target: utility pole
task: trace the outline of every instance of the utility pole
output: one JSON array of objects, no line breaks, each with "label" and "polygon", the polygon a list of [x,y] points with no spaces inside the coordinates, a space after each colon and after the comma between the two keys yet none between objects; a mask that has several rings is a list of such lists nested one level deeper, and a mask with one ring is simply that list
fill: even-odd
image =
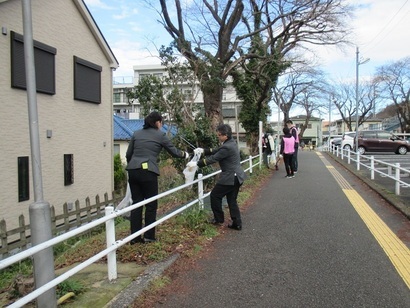
[{"label": "utility pole", "polygon": [[[35,68],[33,38],[32,23],[31,4],[31,0],[22,0],[24,44],[24,54],[26,77],[26,86],[28,105],[28,112],[31,150],[32,169],[34,192],[34,203],[30,204],[29,208],[31,237],[31,242],[33,246],[40,244],[52,238],[51,225],[51,215],[50,204],[43,200],[43,190],[41,168],[41,162],[37,106]],[[55,278],[53,248],[49,247],[33,255],[35,288],[39,288]],[[51,288],[37,298],[36,306],[43,308],[52,308],[57,307],[55,288]]]},{"label": "utility pole", "polygon": [[356,152],[358,151],[358,137],[359,119],[359,65],[367,63],[370,59],[371,58],[368,58],[362,61],[359,61],[359,49],[360,48],[356,47],[356,91],[355,89],[356,95],[356,127],[355,132],[356,130],[355,148]]},{"label": "utility pole", "polygon": [[330,98],[329,103],[329,121],[328,130],[329,134],[328,139],[328,147],[330,151],[330,143],[331,139],[330,141],[331,129],[331,110],[332,98]]}]

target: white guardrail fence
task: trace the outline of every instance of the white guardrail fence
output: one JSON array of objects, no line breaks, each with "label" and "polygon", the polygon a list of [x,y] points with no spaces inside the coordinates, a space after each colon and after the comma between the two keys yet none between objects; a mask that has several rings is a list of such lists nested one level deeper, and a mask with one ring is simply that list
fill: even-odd
[{"label": "white guardrail fence", "polygon": [[[107,206],[105,209],[105,216],[40,244],[0,261],[0,271],[43,250],[105,223],[106,227],[106,240],[107,248],[61,275],[38,288],[24,297],[19,299],[8,307],[21,307],[35,299],[47,291],[56,286],[93,263],[106,256],[107,256],[108,277],[110,281],[117,279],[116,250],[138,236],[196,204],[204,205],[203,201],[211,192],[204,194],[203,187],[203,180],[216,176],[221,171],[219,170],[211,174],[204,176],[198,173],[198,179],[191,182],[172,189],[140,202],[127,207],[121,210],[115,210],[113,206]],[[155,200],[159,199],[183,189],[190,187],[198,182],[198,199],[195,199],[151,224],[132,234],[122,239],[116,239],[115,226],[115,218],[119,217],[135,209]],[[249,156],[249,158],[241,162],[242,165],[248,162],[249,166],[244,171],[252,174],[254,166],[261,166],[260,154],[255,156]],[[253,166],[254,159],[258,159]]]},{"label": "white guardrail fence", "polygon": [[339,147],[332,146],[331,148],[327,147],[323,147],[323,150],[329,151],[334,155],[341,158],[342,160],[346,160],[348,164],[355,163],[358,171],[364,168],[368,169],[370,172],[370,179],[375,181],[375,174],[378,174],[383,177],[388,178],[395,182],[395,189],[394,193],[399,196],[401,187],[410,188],[410,181],[404,181],[403,178],[409,179],[410,175],[410,169],[407,169],[400,166],[400,163],[390,163],[374,158],[374,156],[365,155],[361,155],[357,152],[352,151],[349,149],[343,149]]}]

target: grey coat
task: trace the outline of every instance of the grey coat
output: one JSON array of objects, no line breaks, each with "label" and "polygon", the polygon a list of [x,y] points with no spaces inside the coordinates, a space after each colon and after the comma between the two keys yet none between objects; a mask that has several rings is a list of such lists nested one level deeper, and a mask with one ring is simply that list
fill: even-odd
[{"label": "grey coat", "polygon": [[164,132],[158,129],[152,128],[148,128],[135,131],[130,141],[126,154],[127,165],[126,170],[135,169],[146,169],[159,175],[160,174],[158,164],[158,156],[163,147],[172,157],[181,158],[185,158],[185,152],[176,148],[171,142]]},{"label": "grey coat", "polygon": [[225,141],[219,148],[215,149],[207,149],[204,153],[206,157],[198,162],[198,166],[202,167],[218,162],[221,169],[221,173],[219,179],[217,183],[223,185],[234,185],[235,179],[235,175],[241,185],[245,181],[246,175],[240,164],[240,156],[238,148],[236,142],[231,138]]}]

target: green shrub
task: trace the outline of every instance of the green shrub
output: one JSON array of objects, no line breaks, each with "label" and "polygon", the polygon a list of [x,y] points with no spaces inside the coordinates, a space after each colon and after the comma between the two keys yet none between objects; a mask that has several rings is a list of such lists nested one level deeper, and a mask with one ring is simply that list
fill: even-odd
[{"label": "green shrub", "polygon": [[120,154],[116,154],[114,157],[114,188],[115,190],[126,189],[127,177],[126,171],[121,159]]},{"label": "green shrub", "polygon": [[179,215],[177,217],[177,221],[183,225],[184,226],[191,230],[197,230],[201,232],[205,229],[207,224],[206,222],[209,215],[209,213],[197,204],[186,210]]}]

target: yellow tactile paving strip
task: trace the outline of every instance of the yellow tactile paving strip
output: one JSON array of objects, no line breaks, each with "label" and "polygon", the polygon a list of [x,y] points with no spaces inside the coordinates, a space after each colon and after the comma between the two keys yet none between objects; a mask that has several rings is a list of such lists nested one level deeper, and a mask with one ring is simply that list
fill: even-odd
[{"label": "yellow tactile paving strip", "polygon": [[390,229],[371,208],[366,202],[350,185],[343,177],[323,156],[320,152],[317,152],[322,161],[339,184],[350,202],[375,238],[383,249],[408,287],[410,289],[410,251],[407,247]]}]

